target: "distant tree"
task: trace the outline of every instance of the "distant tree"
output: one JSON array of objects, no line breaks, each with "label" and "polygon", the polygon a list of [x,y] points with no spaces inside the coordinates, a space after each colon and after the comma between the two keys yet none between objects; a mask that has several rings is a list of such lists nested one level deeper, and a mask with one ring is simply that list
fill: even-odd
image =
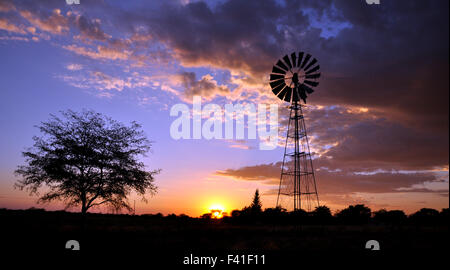
[{"label": "distant tree", "polygon": [[184,214],[179,214],[177,218],[180,220],[184,221],[188,221],[190,218],[188,215]]},{"label": "distant tree", "polygon": [[232,210],[231,215],[232,218],[237,218],[241,215],[241,211],[236,209],[234,210]]},{"label": "distant tree", "polygon": [[409,218],[413,223],[418,224],[432,224],[437,223],[440,215],[439,211],[429,208],[423,208],[418,211],[410,216]]},{"label": "distant tree", "polygon": [[288,215],[291,220],[296,224],[305,224],[309,221],[310,221],[308,212],[302,209],[297,209],[297,210],[289,212]]},{"label": "distant tree", "polygon": [[312,213],[313,215],[327,217],[332,216],[330,208],[329,208],[326,206],[317,206],[313,212],[312,210]]},{"label": "distant tree", "polygon": [[278,206],[274,208],[266,208],[263,213],[263,217],[266,223],[282,223],[286,221],[286,209],[283,208],[279,206]]},{"label": "distant tree", "polygon": [[370,219],[371,215],[371,209],[362,204],[357,204],[359,205],[350,205],[349,207],[342,210],[336,214],[336,216],[339,220],[345,222],[343,223],[356,224],[361,224],[368,223]]},{"label": "distant tree", "polygon": [[212,218],[212,214],[210,213],[206,213],[202,215],[201,218],[204,219],[210,220]]},{"label": "distant tree", "polygon": [[331,209],[326,206],[317,206],[314,211],[311,212],[311,216],[316,223],[321,224],[328,224],[332,219]]},{"label": "distant tree", "polygon": [[385,209],[381,209],[381,210],[374,212],[373,217],[374,220],[381,223],[390,224],[400,224],[406,221],[407,217],[405,213],[403,211],[399,210],[392,210],[388,211]]},{"label": "distant tree", "polygon": [[250,206],[251,211],[254,213],[261,213],[262,211],[262,204],[260,200],[259,190],[257,188],[256,190],[253,199],[252,204]]},{"label": "distant tree", "polygon": [[49,121],[43,122],[38,126],[43,136],[33,136],[34,146],[22,153],[26,160],[26,165],[19,166],[15,173],[23,178],[14,185],[20,189],[25,189],[32,194],[39,195],[38,191],[42,186],[46,186],[45,193],[38,199],[39,203],[57,200],[63,201],[67,207],[80,206],[83,220],[89,208],[100,205],[105,205],[118,209],[125,208],[131,210],[127,197],[132,190],[141,195],[144,202],[147,191],[152,195],[157,191],[154,182],[154,176],[159,171],[147,171],[144,164],[138,160],[139,156],[145,155],[151,149],[151,143],[140,129],[142,127],[134,122],[129,127],[101,114],[86,109],[80,113],[69,110],[62,113],[64,120],[52,114]]},{"label": "distant tree", "polygon": [[279,216],[283,214],[284,213],[286,213],[286,209],[283,208],[279,206],[278,206],[274,208],[267,208],[264,210],[264,214],[268,215],[269,216]]},{"label": "distant tree", "polygon": [[440,219],[441,223],[446,224],[450,223],[450,209],[448,208],[443,208],[439,214],[440,215]]}]

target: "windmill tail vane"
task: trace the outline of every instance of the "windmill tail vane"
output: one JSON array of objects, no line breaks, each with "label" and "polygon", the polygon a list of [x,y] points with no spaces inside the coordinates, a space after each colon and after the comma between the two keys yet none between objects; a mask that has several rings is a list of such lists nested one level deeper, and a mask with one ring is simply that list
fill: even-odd
[{"label": "windmill tail vane", "polygon": [[310,212],[314,206],[319,206],[319,199],[307,132],[303,112],[304,105],[301,105],[300,101],[306,102],[307,97],[314,92],[313,88],[318,86],[320,76],[318,60],[310,55],[303,52],[295,52],[290,55],[286,55],[273,66],[270,76],[270,85],[274,94],[280,99],[290,103],[290,111],[287,129],[285,146],[276,206],[296,211],[302,209]]}]

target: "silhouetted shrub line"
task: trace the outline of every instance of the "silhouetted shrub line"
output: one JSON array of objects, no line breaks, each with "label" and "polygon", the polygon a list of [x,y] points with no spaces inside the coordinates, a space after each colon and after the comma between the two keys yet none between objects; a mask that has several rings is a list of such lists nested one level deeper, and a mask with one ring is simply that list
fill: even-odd
[{"label": "silhouetted shrub line", "polygon": [[[362,204],[356,204],[348,207],[337,212],[333,215],[328,207],[324,206],[317,207],[314,211],[308,212],[301,210],[293,211],[289,212],[282,208],[269,208],[256,210],[251,207],[245,207],[240,210],[233,210],[229,216],[225,216],[221,219],[214,219],[209,215],[204,215],[199,218],[191,217],[184,214],[177,215],[171,214],[165,216],[160,213],[154,214],[130,215],[132,214],[114,214],[88,213],[88,216],[95,218],[90,222],[95,223],[95,226],[110,226],[113,219],[115,226],[133,226],[133,224],[148,224],[148,226],[158,226],[158,224],[181,224],[180,226],[192,224],[210,223],[219,226],[222,224],[232,225],[251,224],[264,226],[265,225],[283,225],[287,226],[298,225],[307,225],[316,226],[320,231],[320,225],[362,225],[385,226],[404,226],[411,225],[418,226],[449,225],[449,208],[444,208],[440,212],[434,209],[424,208],[410,215],[406,215],[402,210],[387,210],[383,209],[378,211],[372,212],[370,208]],[[81,213],[61,211],[47,211],[43,209],[32,208],[25,210],[11,210],[3,208],[0,211],[0,217],[5,220],[9,218],[19,219],[27,219],[34,218],[37,222],[41,219],[50,219],[55,227],[59,224],[67,224],[69,220],[75,221],[81,218]]]}]

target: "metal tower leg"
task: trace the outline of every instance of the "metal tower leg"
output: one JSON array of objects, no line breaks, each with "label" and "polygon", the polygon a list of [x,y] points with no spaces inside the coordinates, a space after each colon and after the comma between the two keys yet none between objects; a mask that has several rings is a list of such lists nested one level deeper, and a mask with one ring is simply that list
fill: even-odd
[{"label": "metal tower leg", "polygon": [[[301,209],[311,211],[313,205],[319,206],[319,199],[316,185],[314,172],[305,123],[302,110],[302,105],[295,100],[290,107],[290,114],[282,166],[277,201],[277,207],[281,207],[295,211]],[[291,148],[294,152],[289,152]]]}]

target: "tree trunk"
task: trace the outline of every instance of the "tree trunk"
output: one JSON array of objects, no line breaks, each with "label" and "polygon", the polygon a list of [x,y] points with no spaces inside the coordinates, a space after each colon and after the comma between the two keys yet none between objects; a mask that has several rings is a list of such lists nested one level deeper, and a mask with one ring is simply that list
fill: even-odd
[{"label": "tree trunk", "polygon": [[87,227],[87,208],[84,202],[83,201],[81,212],[81,224],[82,232],[84,233],[86,231]]}]

